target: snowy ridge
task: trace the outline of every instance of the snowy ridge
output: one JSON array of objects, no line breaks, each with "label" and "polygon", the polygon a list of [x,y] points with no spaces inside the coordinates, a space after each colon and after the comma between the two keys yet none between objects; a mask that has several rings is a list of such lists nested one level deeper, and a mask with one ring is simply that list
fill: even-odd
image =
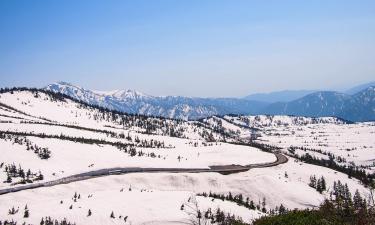
[{"label": "snowy ridge", "polygon": [[342,118],[349,121],[366,121],[375,120],[375,102],[374,98],[375,94],[374,87],[368,87],[359,91],[352,95],[330,91],[322,91],[310,93],[298,99],[287,102],[280,102],[270,103],[246,99],[228,98],[195,98],[176,96],[152,96],[133,90],[97,91],[91,91],[75,85],[64,82],[61,82],[48,85],[45,89],[58,93],[62,93],[84,102],[123,112],[182,119],[185,120],[191,120],[203,118],[215,115],[235,114],[250,115],[262,114],[275,115],[291,115],[313,117],[335,117]]},{"label": "snowy ridge", "polygon": [[176,96],[164,96],[158,97],[152,96],[133,90],[119,90],[106,92],[100,91],[92,91],[64,82],[53,83],[49,85],[44,89],[58,93],[62,93],[87,103],[123,112],[134,113],[146,115],[161,116],[171,118],[176,118],[185,120],[201,118],[214,115],[232,113],[253,113],[259,108],[265,105],[262,103],[254,101],[250,101],[242,99],[226,98],[195,98]]}]

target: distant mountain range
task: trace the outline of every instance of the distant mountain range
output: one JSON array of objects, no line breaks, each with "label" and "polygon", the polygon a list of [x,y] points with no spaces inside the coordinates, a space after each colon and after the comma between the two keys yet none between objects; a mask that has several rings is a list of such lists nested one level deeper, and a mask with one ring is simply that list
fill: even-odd
[{"label": "distant mountain range", "polygon": [[159,116],[189,120],[215,115],[234,114],[255,114],[260,109],[266,106],[267,103],[255,101],[250,101],[245,99],[227,98],[196,98],[176,96],[171,96],[159,97],[148,95],[132,90],[119,90],[107,92],[101,92],[88,90],[65,82],[60,82],[58,83],[50,84],[45,89],[55,92],[63,93],[81,101],[119,111],[147,115]]},{"label": "distant mountain range", "polygon": [[258,93],[249,95],[245,97],[244,98],[244,99],[256,101],[260,101],[269,103],[282,102],[286,102],[295,100],[304,96],[312,93],[317,91],[311,90],[284,90],[286,91],[281,91],[266,93]]},{"label": "distant mountain range", "polygon": [[120,90],[105,92],[88,90],[72,84],[64,82],[61,82],[48,85],[45,89],[55,92],[62,93],[87,103],[125,112],[189,120],[202,118],[214,115],[237,114],[243,114],[247,115],[252,114],[291,115],[317,117],[324,116],[333,116],[352,121],[364,121],[375,120],[375,86],[370,83],[349,89],[346,93],[342,93],[330,91],[311,91],[307,90],[297,91],[286,91],[263,94],[251,95],[244,98],[198,98],[175,96],[170,96],[160,97],[148,95],[132,90]]},{"label": "distant mountain range", "polygon": [[282,102],[270,104],[261,110],[263,114],[277,115],[275,114],[287,115],[310,116],[316,117],[325,116],[332,116],[341,118],[352,121],[364,121],[375,120],[375,86],[371,86],[353,95],[346,94],[337,92],[327,91],[316,92],[305,96],[296,100],[284,103]]}]

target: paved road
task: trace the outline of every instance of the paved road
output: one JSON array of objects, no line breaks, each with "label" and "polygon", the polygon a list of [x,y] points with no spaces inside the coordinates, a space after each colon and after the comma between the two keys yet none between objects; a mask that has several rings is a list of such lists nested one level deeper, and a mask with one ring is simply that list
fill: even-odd
[{"label": "paved road", "polygon": [[200,173],[205,173],[212,172],[219,173],[227,175],[228,174],[237,173],[247,171],[254,168],[262,168],[276,166],[287,162],[288,158],[284,155],[280,153],[274,153],[277,159],[273,162],[267,163],[251,164],[243,166],[239,165],[235,165],[211,166],[208,168],[152,168],[130,167],[119,167],[103,169],[92,171],[87,172],[74,175],[51,181],[20,186],[3,189],[0,190],[0,195],[9,194],[7,193],[22,191],[22,190],[33,189],[43,187],[47,187],[75,182],[99,177],[112,175],[134,173]]}]

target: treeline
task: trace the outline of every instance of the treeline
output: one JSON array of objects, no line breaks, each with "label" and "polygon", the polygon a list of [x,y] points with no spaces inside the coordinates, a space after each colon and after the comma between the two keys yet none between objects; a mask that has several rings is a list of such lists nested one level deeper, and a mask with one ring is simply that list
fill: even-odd
[{"label": "treeline", "polygon": [[51,217],[46,217],[41,219],[40,225],[76,225],[76,223],[69,222],[65,217],[63,220],[52,219]]},{"label": "treeline", "polygon": [[[61,220],[53,219],[50,217],[46,217],[42,218],[39,224],[42,225],[76,225],[76,223],[69,222],[66,218],[65,218]],[[21,223],[19,223],[13,220],[0,220],[0,225],[32,225],[25,222]]]},{"label": "treeline", "polygon": [[305,151],[310,151],[319,153],[328,156],[330,160],[331,159],[335,160],[340,163],[346,163],[346,159],[343,157],[334,155],[333,153],[325,151],[323,151],[320,149],[316,149],[304,147],[303,147],[292,146],[288,148],[288,151],[293,154],[295,154],[295,149],[297,149],[307,152]]},{"label": "treeline", "polygon": [[0,102],[0,106],[9,110],[11,110],[27,116],[38,119],[44,120],[49,122],[53,122],[52,121],[46,118],[42,117],[38,117],[30,115],[24,112],[14,108],[5,104]]},{"label": "treeline", "polygon": [[[256,205],[255,205],[253,201],[248,198],[248,197],[245,199],[242,194],[234,195],[230,192],[227,194],[220,194],[209,192],[208,194],[204,192],[201,194],[196,194],[199,196],[208,197],[222,200],[223,201],[229,201],[237,203],[239,206],[243,206],[249,209],[253,210],[257,209],[261,209],[261,208],[260,204]],[[265,206],[266,204],[264,199],[262,206],[262,211],[266,211]]]},{"label": "treeline", "polygon": [[274,209],[267,210],[266,205],[266,198],[264,198],[256,204],[255,205],[254,201],[249,199],[249,196],[245,199],[242,194],[233,195],[230,191],[228,194],[220,194],[209,192],[208,194],[204,192],[196,195],[199,196],[208,197],[221,200],[224,201],[228,201],[233,202],[240,206],[242,206],[248,209],[253,210],[258,210],[264,212],[262,213],[267,213],[272,215],[277,214],[282,214],[288,211],[288,210],[282,203],[280,206],[276,206]]},{"label": "treeline", "polygon": [[318,158],[309,154],[310,153],[307,153],[301,156],[295,154],[291,156],[306,163],[325,167],[347,174],[349,178],[353,177],[361,181],[363,185],[367,186],[371,184],[372,180],[375,178],[375,174],[368,174],[364,169],[360,169],[360,168],[356,166],[352,166],[340,165],[339,164],[335,162],[333,158],[327,159],[329,160]]},{"label": "treeline", "polygon": [[252,141],[248,142],[245,142],[247,143],[241,142],[228,142],[228,143],[236,145],[239,145],[248,146],[260,149],[262,151],[272,153],[280,151],[282,148],[272,145],[260,143]]},{"label": "treeline", "polygon": [[[0,131],[0,138],[2,137],[6,139],[10,139],[15,140],[16,137],[18,141],[23,139],[17,136],[30,136],[42,138],[52,138],[71,141],[80,143],[89,144],[106,145],[110,145],[115,147],[121,151],[128,154],[132,157],[137,156],[144,156],[154,158],[161,158],[161,156],[156,154],[152,152],[147,154],[141,150],[137,151],[136,147],[155,148],[165,147],[164,143],[156,140],[152,140],[148,141],[146,140],[142,141],[138,139],[139,143],[135,145],[136,144],[130,144],[119,142],[111,142],[103,140],[83,138],[84,137],[73,137],[62,135],[63,134],[57,135],[49,135],[42,133],[38,134],[32,133],[19,132],[7,131]],[[38,147],[38,153],[40,153],[42,158],[50,155],[50,151],[43,148],[41,152]],[[32,148],[35,149],[35,147]]]},{"label": "treeline", "polygon": [[[45,122],[29,121],[21,121],[21,123],[30,124],[37,124],[44,125],[55,126],[59,126],[64,127],[71,128],[79,130],[83,130],[88,131],[101,133],[108,134],[106,135],[112,137],[116,137],[118,136],[117,133],[111,131],[98,129],[90,128],[74,125],[65,124],[49,123]],[[22,117],[21,119],[23,119]]]}]

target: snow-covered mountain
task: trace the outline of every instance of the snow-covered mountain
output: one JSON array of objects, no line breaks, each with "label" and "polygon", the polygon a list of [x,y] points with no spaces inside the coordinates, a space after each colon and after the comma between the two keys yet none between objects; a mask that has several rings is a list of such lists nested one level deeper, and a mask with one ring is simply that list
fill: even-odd
[{"label": "snow-covered mountain", "polygon": [[293,101],[270,103],[245,99],[229,98],[198,98],[175,96],[166,96],[160,97],[148,95],[134,90],[117,90],[105,92],[101,91],[93,91],[65,82],[61,82],[48,85],[45,89],[58,93],[62,93],[84,102],[119,111],[137,114],[157,116],[187,120],[191,120],[208,117],[215,115],[238,114],[248,115],[253,114],[288,115],[315,117],[337,117],[354,122],[375,120],[375,112],[374,87],[368,87],[352,95],[330,91],[321,91],[312,93]]},{"label": "snow-covered mountain", "polygon": [[45,89],[58,93],[62,93],[84,102],[123,112],[156,116],[161,116],[169,118],[175,118],[187,120],[201,118],[216,115],[222,115],[231,113],[240,114],[252,114],[256,112],[266,105],[266,103],[233,98],[196,98],[176,96],[171,96],[159,97],[148,95],[132,90],[120,90],[105,92],[88,90],[72,84],[64,82],[60,82],[48,85]]},{"label": "snow-covered mountain", "polygon": [[284,103],[281,102],[272,104],[266,107],[262,112],[266,114],[280,114],[287,115],[310,116],[314,117],[329,116],[339,117],[351,121],[366,121],[375,120],[375,87],[369,87],[353,95],[336,92],[326,91],[316,92],[296,100],[290,102]]}]

